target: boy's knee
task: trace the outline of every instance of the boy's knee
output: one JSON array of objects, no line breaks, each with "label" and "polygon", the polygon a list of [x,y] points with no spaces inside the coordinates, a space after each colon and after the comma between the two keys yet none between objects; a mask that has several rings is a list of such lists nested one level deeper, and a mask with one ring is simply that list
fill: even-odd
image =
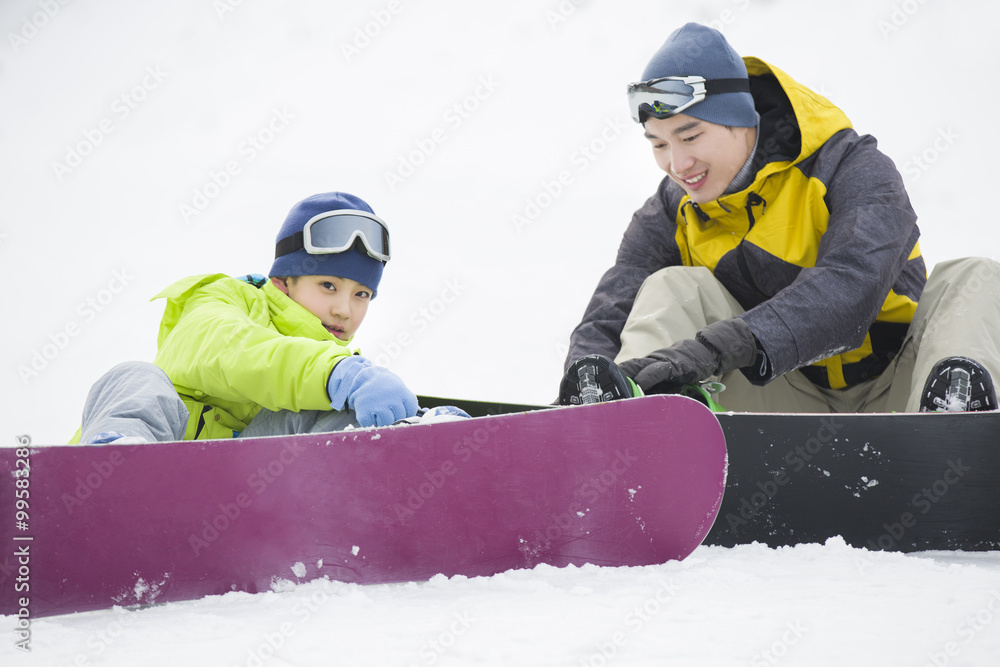
[{"label": "boy's knee", "polygon": [[120,363],[113,367],[95,382],[88,393],[84,409],[92,409],[95,405],[138,398],[165,397],[182,405],[171,381],[164,371],[154,364],[141,361],[129,361]]},{"label": "boy's knee", "polygon": [[160,386],[173,388],[172,382],[163,370],[154,364],[142,361],[126,361],[116,365],[104,374],[94,385],[94,389],[99,389],[104,387],[117,386],[125,384],[131,386]]},{"label": "boy's knee", "polygon": [[114,366],[105,374],[109,376],[128,375],[152,375],[158,377],[166,378],[167,377],[164,371],[154,364],[143,361],[125,361]]}]

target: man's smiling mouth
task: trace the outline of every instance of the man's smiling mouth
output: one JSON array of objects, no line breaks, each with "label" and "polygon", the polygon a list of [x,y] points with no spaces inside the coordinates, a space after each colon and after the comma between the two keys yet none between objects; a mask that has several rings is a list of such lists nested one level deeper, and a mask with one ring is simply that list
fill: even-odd
[{"label": "man's smiling mouth", "polygon": [[686,178],[682,179],[682,180],[689,185],[694,185],[700,182],[705,178],[707,174],[707,170],[695,176],[690,178]]}]

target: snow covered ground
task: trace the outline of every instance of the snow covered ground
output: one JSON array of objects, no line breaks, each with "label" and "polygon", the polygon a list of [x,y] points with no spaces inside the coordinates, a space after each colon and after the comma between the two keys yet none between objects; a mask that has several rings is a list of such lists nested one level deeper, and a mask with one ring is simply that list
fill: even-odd
[{"label": "snow covered ground", "polygon": [[730,549],[703,546],[685,561],[639,568],[554,568],[546,566],[476,579],[436,577],[429,582],[365,587],[321,580],[266,594],[236,593],[131,612],[120,609],[36,620],[32,624],[32,654],[19,654],[12,648],[12,618],[0,618],[0,657],[4,665],[227,666],[376,665],[380,666],[481,665],[600,667],[607,665],[762,666],[780,665],[992,666],[1000,652],[1000,566],[995,555],[938,553],[915,556],[855,550],[835,538],[826,544],[772,550],[757,544]]},{"label": "snow covered ground", "polygon": [[[898,163],[921,221],[922,248],[930,264],[975,253],[999,257],[1000,229],[988,207],[997,149],[994,32],[1000,5],[973,0],[707,1],[513,0],[501,3],[391,0],[342,1],[184,0],[158,4],[109,0],[5,0],[0,7],[0,183],[0,262],[8,281],[0,340],[0,446],[26,434],[37,444],[62,443],[74,432],[87,388],[103,371],[121,360],[152,358],[161,306],[148,298],[175,279],[194,273],[267,271],[275,232],[291,204],[312,193],[338,189],[361,195],[392,225],[395,255],[356,344],[423,394],[543,403],[554,397],[568,338],[599,276],[611,263],[623,228],[660,179],[646,142],[627,116],[623,92],[672,29],[691,19],[720,27],[742,54],[761,56],[832,99]],[[110,611],[35,621],[30,656],[15,651],[12,618],[0,619],[0,661],[4,665],[564,665],[993,664],[1000,651],[1000,557],[996,554],[881,554],[856,550],[837,542],[774,551],[757,546],[700,549],[685,562],[635,569],[535,569],[476,580],[456,579],[367,588],[320,581],[275,594],[229,596],[135,612]]]}]

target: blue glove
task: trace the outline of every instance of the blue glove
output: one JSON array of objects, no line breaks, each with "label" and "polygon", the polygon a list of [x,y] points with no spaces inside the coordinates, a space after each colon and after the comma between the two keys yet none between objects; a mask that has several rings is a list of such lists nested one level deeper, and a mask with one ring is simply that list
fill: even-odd
[{"label": "blue glove", "polygon": [[419,406],[416,396],[407,388],[400,378],[390,371],[372,364],[370,360],[360,356],[350,356],[337,363],[328,379],[328,393],[331,399],[331,407],[336,410],[351,409],[354,413],[361,427],[392,425],[397,420],[414,416]]}]

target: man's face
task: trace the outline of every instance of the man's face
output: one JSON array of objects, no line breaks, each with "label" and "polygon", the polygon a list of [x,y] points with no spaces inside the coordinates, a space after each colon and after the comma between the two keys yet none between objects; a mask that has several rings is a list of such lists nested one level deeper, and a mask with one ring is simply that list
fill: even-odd
[{"label": "man's face", "polygon": [[712,201],[721,196],[748,158],[756,137],[756,128],[729,128],[682,114],[663,119],[649,117],[644,124],[646,138],[650,141],[657,165],[685,190],[694,202],[701,204]]},{"label": "man's face", "polygon": [[351,279],[332,276],[303,276],[285,281],[275,277],[271,279],[273,283],[293,300],[318,318],[327,329],[338,339],[346,341],[352,338],[357,331],[365,317],[371,298],[371,290],[363,285]]}]

